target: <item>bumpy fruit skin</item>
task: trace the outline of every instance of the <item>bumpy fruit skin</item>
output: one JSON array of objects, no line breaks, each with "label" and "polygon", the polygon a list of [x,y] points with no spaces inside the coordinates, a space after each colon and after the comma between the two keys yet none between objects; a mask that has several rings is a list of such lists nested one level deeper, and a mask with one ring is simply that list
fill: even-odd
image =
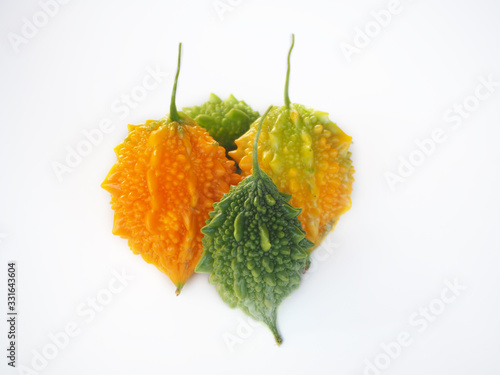
[{"label": "bumpy fruit skin", "polygon": [[219,201],[223,194],[229,191],[230,185],[238,183],[242,178],[235,173],[234,162],[226,158],[225,151],[208,133],[187,116],[181,113],[183,122],[171,121],[168,117],[157,121],[147,121],[144,125],[129,126],[129,134],[123,143],[115,148],[117,161],[101,186],[112,194],[111,203],[115,213],[114,218],[113,233],[128,240],[131,249],[168,276],[177,287],[177,294],[194,270],[202,251],[202,236],[201,230],[209,216],[213,203]]},{"label": "bumpy fruit skin", "polygon": [[228,151],[236,149],[234,141],[249,129],[250,124],[259,117],[259,113],[253,110],[243,101],[239,101],[231,94],[224,102],[214,94],[211,94],[208,101],[200,106],[183,108],[183,111],[195,120],[197,124],[206,129],[215,140]]},{"label": "bumpy fruit skin", "polygon": [[[264,121],[258,145],[259,165],[272,179],[280,191],[290,194],[292,198],[290,202],[293,206],[303,208],[299,218],[307,234],[307,238],[317,246],[335,226],[340,216],[352,207],[350,196],[352,189],[354,169],[351,164],[349,148],[352,138],[344,133],[336,124],[329,120],[327,113],[314,110],[299,104],[291,104],[290,110],[284,107],[274,107]],[[251,125],[250,130],[236,140],[237,149],[228,154],[239,163],[243,177],[252,174],[252,145],[257,130],[258,120]]]},{"label": "bumpy fruit skin", "polygon": [[203,239],[204,250],[195,272],[210,273],[209,282],[215,285],[220,296],[231,308],[238,307],[255,319],[264,323],[270,328],[279,344],[281,339],[276,326],[277,308],[288,295],[299,286],[301,275],[309,258],[308,248],[314,245],[306,239],[298,217],[300,210],[287,203],[290,197],[280,193],[270,178],[264,172],[245,178],[237,187],[232,187],[229,193],[225,194],[220,202],[214,204],[214,209],[202,231],[205,235]]}]

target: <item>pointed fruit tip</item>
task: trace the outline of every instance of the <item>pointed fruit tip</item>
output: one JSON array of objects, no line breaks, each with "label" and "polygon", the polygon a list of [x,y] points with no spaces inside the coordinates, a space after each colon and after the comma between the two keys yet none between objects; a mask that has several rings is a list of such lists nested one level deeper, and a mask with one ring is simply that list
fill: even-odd
[{"label": "pointed fruit tip", "polygon": [[266,325],[268,326],[268,327],[271,331],[273,335],[278,346],[280,346],[283,340],[277,328],[276,323],[275,317],[272,323]]},{"label": "pointed fruit tip", "polygon": [[184,285],[185,284],[178,284],[175,292],[176,296],[179,296]]},{"label": "pointed fruit tip", "polygon": [[280,346],[283,340],[282,339],[280,335],[276,333],[274,335],[276,343],[277,343],[278,347]]}]

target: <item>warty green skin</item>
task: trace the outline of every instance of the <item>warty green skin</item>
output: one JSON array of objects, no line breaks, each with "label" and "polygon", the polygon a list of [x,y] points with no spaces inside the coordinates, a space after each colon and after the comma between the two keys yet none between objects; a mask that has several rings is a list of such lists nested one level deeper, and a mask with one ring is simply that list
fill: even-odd
[{"label": "warty green skin", "polygon": [[227,152],[236,149],[234,141],[248,130],[251,123],[259,117],[259,113],[255,111],[243,101],[238,101],[232,94],[224,101],[212,93],[208,101],[200,106],[196,106],[183,108],[183,111],[196,121],[198,125],[206,129],[209,133],[219,144],[225,148]]},{"label": "warty green skin", "polygon": [[305,238],[305,234],[297,217],[301,210],[289,205],[290,196],[279,192],[276,186],[266,173],[259,170],[256,174],[254,168],[254,174],[246,178],[236,187],[232,186],[229,192],[225,194],[220,202],[216,203],[204,228],[203,253],[195,271],[202,273],[210,273],[209,280],[216,288],[223,301],[233,308],[238,307],[251,317],[267,325],[273,333],[278,344],[282,342],[276,323],[278,307],[285,298],[299,286],[303,272],[309,259],[308,249],[314,245]]}]

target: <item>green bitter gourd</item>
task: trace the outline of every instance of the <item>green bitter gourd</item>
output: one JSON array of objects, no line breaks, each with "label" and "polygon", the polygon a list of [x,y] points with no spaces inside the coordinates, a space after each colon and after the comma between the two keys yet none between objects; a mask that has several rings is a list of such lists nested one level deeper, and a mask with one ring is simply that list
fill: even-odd
[{"label": "green bitter gourd", "polygon": [[238,186],[233,186],[214,207],[206,226],[201,229],[204,234],[203,243],[203,253],[195,271],[202,273],[210,273],[209,282],[214,284],[221,298],[232,308],[238,307],[251,317],[267,325],[273,333],[278,345],[282,342],[276,323],[278,306],[289,294],[299,286],[301,275],[309,258],[308,249],[314,245],[308,240],[298,218],[301,209],[293,207],[288,202],[291,196],[279,192],[276,186],[268,175],[260,169],[257,156],[257,143],[262,124],[271,106],[260,120],[259,128],[254,144],[253,173],[242,181]]},{"label": "green bitter gourd", "polygon": [[196,106],[183,108],[183,111],[196,121],[198,125],[206,129],[213,138],[229,152],[237,147],[234,141],[248,130],[251,123],[259,117],[259,113],[255,111],[243,101],[239,101],[231,94],[228,98],[223,101],[219,97],[212,93],[207,101],[200,106]]}]

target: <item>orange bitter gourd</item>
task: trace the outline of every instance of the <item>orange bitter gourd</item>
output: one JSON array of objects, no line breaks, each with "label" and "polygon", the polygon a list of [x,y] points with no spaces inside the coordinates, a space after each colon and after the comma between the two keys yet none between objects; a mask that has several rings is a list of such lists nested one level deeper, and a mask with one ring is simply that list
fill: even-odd
[{"label": "orange bitter gourd", "polygon": [[[280,191],[291,194],[291,205],[303,208],[299,217],[308,239],[318,246],[336,224],[340,216],[351,208],[351,195],[354,169],[351,164],[349,149],[352,139],[341,130],[336,124],[329,120],[328,114],[297,104],[290,103],[288,91],[290,68],[290,57],[294,44],[294,35],[288,56],[288,65],[285,88],[285,105],[281,107],[273,107],[263,124],[262,133],[258,144],[260,166],[272,179]],[[256,120],[245,134],[236,140],[237,149],[228,154],[237,161],[244,177],[252,174],[252,143],[256,135],[258,123]]]},{"label": "orange bitter gourd", "polygon": [[111,203],[115,213],[114,218],[113,233],[128,240],[131,250],[166,274],[177,287],[177,295],[193,271],[202,253],[201,230],[209,216],[213,203],[219,201],[223,194],[229,191],[230,185],[238,183],[242,178],[235,173],[234,161],[228,160],[224,150],[209,134],[206,130],[198,126],[193,119],[176,109],[175,96],[180,66],[181,45],[179,45],[178,67],[173,89],[169,115],[157,121],[149,120],[144,124],[135,126],[129,125],[129,134],[123,143],[115,148],[117,161],[101,186],[112,194]]}]

